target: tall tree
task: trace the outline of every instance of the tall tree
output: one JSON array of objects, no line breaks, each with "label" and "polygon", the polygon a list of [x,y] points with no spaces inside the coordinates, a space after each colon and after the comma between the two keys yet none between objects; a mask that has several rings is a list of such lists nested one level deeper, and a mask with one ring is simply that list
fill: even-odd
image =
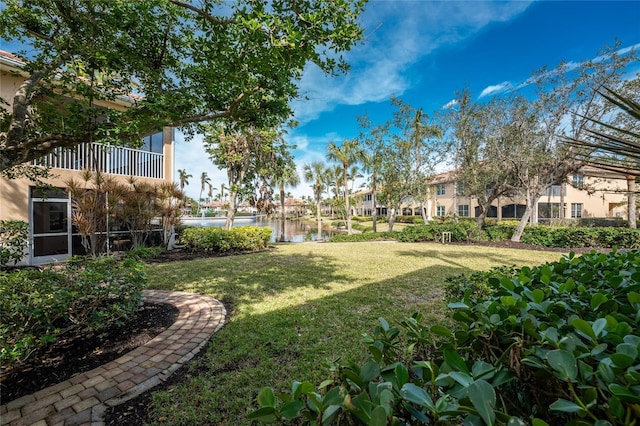
[{"label": "tall tree", "polygon": [[296,169],[296,165],[292,157],[288,151],[286,155],[280,156],[277,161],[275,182],[279,185],[279,195],[281,219],[281,229],[280,242],[285,242],[285,231],[286,219],[285,204],[286,198],[285,187],[290,186],[295,187],[300,183],[300,179]]},{"label": "tall tree", "polygon": [[[255,186],[253,182],[257,179],[267,179],[266,171],[271,170],[277,159],[277,155],[286,149],[281,132],[273,129],[260,129],[250,126],[241,126],[230,124],[224,125],[208,126],[204,141],[206,150],[214,164],[227,172],[229,187],[228,185],[229,205],[225,225],[225,229],[231,229],[234,220],[237,207],[238,196],[254,194]],[[265,188],[270,185],[266,183]]]},{"label": "tall tree", "polygon": [[187,173],[185,169],[178,169],[180,191],[183,191],[185,186],[189,184],[188,178],[194,177],[192,175]]},{"label": "tall tree", "polygon": [[429,187],[427,183],[434,176],[436,165],[442,161],[447,150],[446,145],[440,142],[442,131],[438,125],[431,124],[427,115],[423,113],[422,109],[417,109],[398,98],[391,97],[392,104],[396,106],[397,110],[394,114],[393,124],[398,130],[395,134],[396,144],[410,159],[409,164],[409,196],[420,204],[421,216],[426,224],[427,218],[425,206],[430,198]]},{"label": "tall tree", "polygon": [[316,161],[309,164],[304,164],[304,179],[306,183],[311,183],[313,191],[316,206],[317,228],[317,240],[321,240],[322,238],[321,208],[322,196],[324,189],[324,182],[325,166],[323,162]]},{"label": "tall tree", "polygon": [[199,198],[198,201],[199,202],[198,206],[198,210],[200,210],[202,197],[203,192],[204,192],[207,185],[210,184],[211,180],[207,172],[202,172],[200,177],[200,181],[201,185]]},{"label": "tall tree", "polygon": [[357,140],[344,140],[342,145],[336,145],[335,143],[331,142],[328,147],[328,158],[339,163],[342,167],[342,186],[345,208],[345,216],[347,224],[347,231],[348,235],[352,235],[351,212],[349,199],[350,193],[348,184],[349,174],[349,165],[360,162],[363,155],[362,151],[358,144]]},{"label": "tall tree", "polygon": [[600,101],[597,94],[602,87],[616,88],[622,83],[621,76],[624,69],[631,62],[639,59],[635,51],[622,56],[617,53],[618,45],[601,52],[598,60],[584,62],[576,69],[568,63],[562,63],[552,72],[544,68],[534,73],[532,79],[536,84],[536,98],[533,102],[534,113],[539,123],[539,132],[535,137],[536,143],[527,143],[526,147],[532,155],[528,156],[518,155],[518,178],[527,197],[527,208],[519,225],[512,236],[512,241],[519,241],[525,226],[537,202],[549,185],[556,183],[563,184],[569,175],[577,172],[583,164],[576,160],[576,154],[570,147],[560,146],[559,141],[564,137],[580,139],[584,136],[589,122],[600,119],[608,114],[613,107]]},{"label": "tall tree", "polygon": [[477,224],[482,227],[493,202],[506,193],[513,190],[511,164],[509,160],[517,150],[508,129],[514,119],[515,97],[494,98],[484,103],[474,102],[469,91],[466,89],[457,95],[455,106],[443,115],[442,120],[451,131],[450,135],[455,152],[456,167],[454,176],[459,187],[463,187],[463,192],[457,194],[476,198],[478,205]]},{"label": "tall tree", "polygon": [[360,126],[360,130],[358,138],[363,148],[363,157],[362,159],[364,171],[370,173],[371,207],[373,232],[377,232],[377,201],[378,177],[383,165],[383,151],[385,140],[388,136],[388,127],[383,125],[372,127],[372,124],[366,116],[358,117]]},{"label": "tall tree", "polygon": [[[164,126],[185,126],[188,133],[196,132],[196,123],[209,123],[221,118],[252,123],[257,127],[279,125],[291,115],[290,101],[298,96],[298,85],[306,65],[313,63],[329,75],[344,72],[348,67],[341,55],[363,37],[357,20],[364,8],[365,0],[337,0],[329,2],[303,2],[292,0],[268,2],[240,0],[234,2],[165,0],[130,1],[96,0],[59,1],[45,0],[5,0],[0,13],[0,37],[26,46],[22,53],[24,83],[19,87],[8,108],[2,106],[0,150],[0,172],[47,154],[59,147],[71,147],[86,141],[136,142],[141,133]],[[103,101],[117,101],[127,108],[106,110]],[[129,92],[143,96],[126,97]]]}]

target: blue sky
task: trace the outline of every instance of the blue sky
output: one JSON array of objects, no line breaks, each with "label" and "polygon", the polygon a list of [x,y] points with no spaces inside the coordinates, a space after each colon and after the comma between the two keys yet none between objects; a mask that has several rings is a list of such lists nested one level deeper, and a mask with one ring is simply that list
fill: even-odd
[{"label": "blue sky", "polygon": [[[597,57],[603,47],[613,45],[618,39],[623,47],[640,46],[640,1],[515,1],[507,2],[461,1],[371,0],[361,20],[365,30],[365,40],[345,55],[352,68],[346,76],[327,77],[312,66],[307,68],[301,84],[301,93],[310,99],[293,104],[300,125],[289,132],[286,139],[298,147],[293,151],[300,170],[304,164],[314,161],[326,161],[326,147],[330,143],[357,136],[359,128],[356,118],[365,114],[376,124],[390,119],[393,112],[389,100],[393,94],[416,108],[420,107],[431,116],[454,98],[456,92],[468,87],[475,98],[507,86],[515,86],[527,80],[533,71],[544,66],[552,69],[562,61],[579,62]],[[200,175],[204,170],[212,177],[214,187],[226,182],[225,173],[210,165],[197,139],[187,143],[178,142],[176,149],[176,168],[186,168],[194,177],[187,188],[188,195],[198,197]],[[288,189],[296,196],[313,194],[308,184],[303,181],[297,187]],[[640,64],[634,64],[629,70],[634,74],[640,71]]]}]

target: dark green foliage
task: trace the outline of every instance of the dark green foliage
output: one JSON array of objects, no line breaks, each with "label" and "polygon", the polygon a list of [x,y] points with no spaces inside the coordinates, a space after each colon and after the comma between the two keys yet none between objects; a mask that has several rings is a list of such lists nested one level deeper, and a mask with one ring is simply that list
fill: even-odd
[{"label": "dark green foliage", "polygon": [[422,217],[418,216],[397,216],[395,220],[396,223],[404,223],[420,225],[424,224]]},{"label": "dark green foliage", "polygon": [[94,333],[127,319],[134,314],[142,303],[142,290],[146,282],[143,264],[129,258],[119,262],[111,258],[105,257],[94,259],[72,259],[62,267],[50,267],[43,269],[25,269],[10,273],[0,273],[0,363],[5,366],[15,364],[27,358],[33,351],[67,335],[82,333]]},{"label": "dark green foliage", "polygon": [[163,247],[159,246],[150,247],[142,246],[137,246],[139,247],[134,247],[126,253],[126,258],[132,258],[138,260],[151,259],[161,254],[167,250]]},{"label": "dark green foliage", "polygon": [[388,231],[386,232],[366,232],[358,234],[347,235],[347,234],[334,235],[329,238],[329,242],[358,242],[367,241],[390,240],[395,240],[399,234],[399,232],[393,231]]},{"label": "dark green foliage", "polygon": [[464,242],[486,240],[486,237],[474,221],[450,221],[448,222],[432,222],[427,225],[405,227],[398,236],[398,240],[404,242],[435,241],[441,241],[443,232],[451,232],[451,241],[456,242]]},{"label": "dark green foliage", "polygon": [[209,252],[220,253],[237,252],[261,250],[267,248],[269,244],[272,232],[270,228],[248,226],[246,227],[235,227],[229,230],[218,228],[185,228],[182,234],[181,239],[182,243],[190,250],[196,252]]},{"label": "dark green foliage", "polygon": [[265,422],[287,422],[294,419],[297,424],[379,425],[450,424],[524,424],[619,425],[636,424],[640,409],[640,251],[614,252],[609,254],[591,253],[578,258],[572,254],[558,261],[532,268],[501,268],[451,279],[447,293],[456,327],[450,329],[439,325],[425,325],[418,313],[392,327],[383,319],[363,341],[368,348],[369,358],[362,363],[332,364],[329,378],[317,386],[307,382],[295,382],[290,392],[277,393],[265,387],[258,396],[259,409],[248,416]]},{"label": "dark green foliage", "polygon": [[14,265],[23,258],[25,250],[28,244],[28,223],[21,221],[6,221],[2,220],[0,223],[0,267],[7,265],[11,260]]},{"label": "dark green foliage", "polygon": [[580,247],[608,248],[615,247],[622,247],[630,249],[635,249],[640,248],[640,230],[636,229],[607,227],[603,228],[579,227],[552,227],[538,226],[536,227],[527,227],[522,237],[522,242],[524,243],[550,247],[561,247],[565,248]]}]

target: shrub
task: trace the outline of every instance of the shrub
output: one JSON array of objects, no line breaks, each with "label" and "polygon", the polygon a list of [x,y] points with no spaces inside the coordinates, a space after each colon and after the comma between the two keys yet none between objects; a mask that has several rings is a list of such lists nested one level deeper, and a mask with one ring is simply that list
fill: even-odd
[{"label": "shrub", "polygon": [[460,242],[475,241],[485,239],[484,233],[478,227],[474,221],[453,221],[444,223],[434,222],[424,225],[409,227],[404,228],[400,233],[398,240],[404,242],[435,241],[439,241],[442,237],[442,232],[451,232],[451,241]]},{"label": "shrub", "polygon": [[25,250],[28,244],[28,224],[23,221],[6,221],[2,220],[0,223],[0,266],[6,266],[11,260],[14,265],[23,258]]},{"label": "shrub", "polygon": [[424,224],[424,221],[421,216],[397,216],[395,221],[398,223],[419,224]]},{"label": "shrub", "polygon": [[139,246],[131,248],[126,254],[126,257],[136,259],[138,260],[151,259],[161,254],[167,250],[163,247],[159,246],[151,247]]},{"label": "shrub", "polygon": [[384,318],[364,340],[370,356],[364,363],[331,364],[330,377],[317,387],[308,382],[294,382],[290,392],[276,394],[271,388],[262,388],[257,399],[259,408],[248,416],[253,419],[301,424],[343,424],[396,425],[438,423],[455,424],[531,424],[615,425],[634,424],[640,405],[640,331],[637,326],[640,309],[640,252],[613,252],[609,254],[591,253],[578,258],[572,254],[558,261],[531,268],[504,268],[453,280],[456,289],[448,295],[464,294],[462,299],[449,304],[456,325],[452,330],[439,325],[426,326],[418,313],[392,327]]},{"label": "shrub", "polygon": [[35,350],[55,341],[63,336],[81,333],[94,333],[121,322],[134,314],[142,303],[142,289],[146,281],[143,264],[129,258],[119,262],[112,258],[105,257],[94,259],[72,259],[61,268],[26,269],[8,273],[0,273],[0,363],[5,366],[15,365],[25,359]]},{"label": "shrub", "polygon": [[199,228],[193,227],[184,229],[181,239],[182,243],[190,250],[196,252],[204,252],[223,253],[261,250],[267,248],[270,241],[272,232],[270,228],[246,226],[248,227],[235,227],[229,230],[218,228]]},{"label": "shrub", "polygon": [[358,242],[367,241],[390,240],[395,240],[400,232],[392,231],[388,232],[369,232],[349,235],[345,234],[334,235],[329,238],[329,242]]}]

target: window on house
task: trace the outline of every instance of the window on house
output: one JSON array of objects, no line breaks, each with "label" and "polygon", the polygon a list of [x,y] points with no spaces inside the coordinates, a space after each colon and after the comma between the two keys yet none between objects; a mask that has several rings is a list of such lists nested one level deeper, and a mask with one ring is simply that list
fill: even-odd
[{"label": "window on house", "polygon": [[562,186],[560,185],[553,185],[549,187],[548,187],[545,193],[545,196],[550,197],[559,197],[561,194]]},{"label": "window on house", "polygon": [[445,195],[446,193],[446,185],[444,184],[438,184],[436,190],[436,195]]},{"label": "window on house", "polygon": [[582,217],[583,205],[582,203],[571,203],[571,217],[574,218],[580,218]]},{"label": "window on house", "polygon": [[436,216],[442,217],[446,215],[445,206],[438,205],[437,207],[436,205]]},{"label": "window on house", "polygon": [[163,153],[163,132],[158,132],[151,135],[146,136],[142,138],[144,144],[140,148],[140,150],[150,152],[161,154]]},{"label": "window on house", "polygon": [[584,185],[584,176],[582,175],[573,175],[572,184],[575,188],[582,189],[583,189]]},{"label": "window on house", "polygon": [[458,205],[458,216],[463,217],[469,217],[470,212],[469,205]]}]

